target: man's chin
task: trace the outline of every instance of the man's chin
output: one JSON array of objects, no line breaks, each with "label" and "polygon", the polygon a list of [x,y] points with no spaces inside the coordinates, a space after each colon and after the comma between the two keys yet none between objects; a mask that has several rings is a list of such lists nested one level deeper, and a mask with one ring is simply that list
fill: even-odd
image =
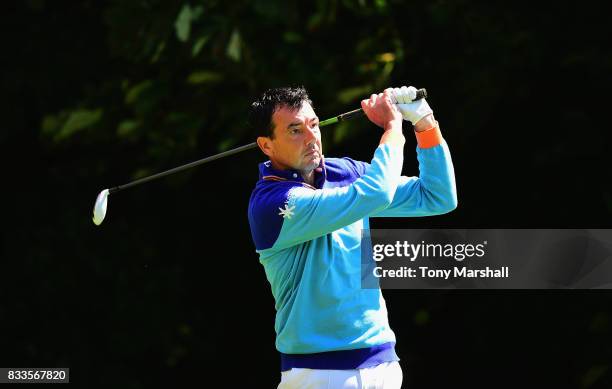
[{"label": "man's chin", "polygon": [[318,157],[316,157],[312,159],[306,159],[304,162],[305,169],[303,170],[313,170],[320,166],[321,160],[321,158],[317,156]]}]

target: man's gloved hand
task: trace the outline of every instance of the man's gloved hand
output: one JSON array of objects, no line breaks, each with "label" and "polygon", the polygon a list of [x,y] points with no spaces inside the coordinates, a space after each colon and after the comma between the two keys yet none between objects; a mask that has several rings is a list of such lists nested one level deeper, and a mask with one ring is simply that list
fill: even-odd
[{"label": "man's gloved hand", "polygon": [[400,88],[393,88],[393,96],[397,102],[397,106],[401,113],[404,119],[409,121],[414,125],[420,120],[433,113],[427,102],[424,98],[419,100],[413,101],[416,97],[417,93],[417,89],[411,86],[409,87],[404,86]]}]

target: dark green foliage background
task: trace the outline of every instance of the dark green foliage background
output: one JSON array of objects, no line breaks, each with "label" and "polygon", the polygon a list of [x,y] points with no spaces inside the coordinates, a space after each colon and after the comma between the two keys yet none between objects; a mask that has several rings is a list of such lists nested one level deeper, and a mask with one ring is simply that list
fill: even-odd
[{"label": "dark green foliage background", "polygon": [[[321,119],[356,108],[360,100],[388,86],[412,85],[428,88],[431,104],[452,151],[458,182],[459,208],[449,215],[420,219],[373,220],[373,227],[611,228],[612,200],[607,119],[612,58],[609,48],[608,18],[602,3],[570,3],[360,0],[274,1],[28,1],[8,2],[2,15],[2,142],[3,204],[0,365],[8,367],[71,367],[71,381],[81,387],[181,387],[194,380],[226,382],[216,387],[275,387],[280,376],[273,331],[274,307],[268,284],[252,244],[245,210],[262,154],[251,151],[111,196],[105,224],[95,228],[89,216],[98,191],[252,141],[244,126],[248,103],[266,88],[287,85],[306,85]],[[608,388],[612,350],[611,293],[579,291],[386,291],[391,323],[396,332],[407,387],[525,387]],[[364,119],[324,129],[325,154],[369,160],[381,133]],[[413,140],[408,140],[404,174],[418,175]]]}]

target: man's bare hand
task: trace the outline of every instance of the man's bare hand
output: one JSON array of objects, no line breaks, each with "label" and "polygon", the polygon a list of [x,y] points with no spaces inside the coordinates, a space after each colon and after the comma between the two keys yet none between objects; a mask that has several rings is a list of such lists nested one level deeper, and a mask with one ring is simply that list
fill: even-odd
[{"label": "man's bare hand", "polygon": [[378,126],[387,129],[392,127],[401,129],[401,123],[403,119],[401,112],[398,109],[393,103],[392,88],[388,88],[382,93],[371,95],[370,99],[365,99],[361,101],[361,106],[369,120]]}]

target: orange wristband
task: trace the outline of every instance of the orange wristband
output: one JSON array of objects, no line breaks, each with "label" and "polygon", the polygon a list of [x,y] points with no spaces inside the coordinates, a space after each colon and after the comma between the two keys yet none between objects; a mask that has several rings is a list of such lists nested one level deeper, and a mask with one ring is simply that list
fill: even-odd
[{"label": "orange wristband", "polygon": [[418,146],[421,148],[430,148],[434,147],[438,145],[442,142],[442,136],[439,128],[437,123],[435,127],[419,132],[414,131],[417,139]]}]

